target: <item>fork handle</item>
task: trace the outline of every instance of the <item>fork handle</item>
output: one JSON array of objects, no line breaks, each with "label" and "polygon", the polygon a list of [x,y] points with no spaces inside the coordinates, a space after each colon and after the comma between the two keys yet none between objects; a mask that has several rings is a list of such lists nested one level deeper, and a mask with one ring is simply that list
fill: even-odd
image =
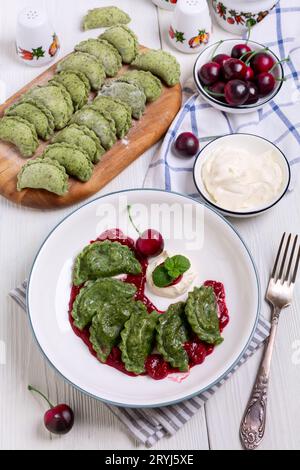
[{"label": "fork handle", "polygon": [[278,324],[279,317],[281,309],[273,307],[272,320],[270,335],[264,351],[263,357],[250,398],[243,417],[240,428],[240,437],[243,447],[247,450],[254,450],[259,446],[264,436],[265,431],[267,407],[267,397],[270,374],[271,364]]}]

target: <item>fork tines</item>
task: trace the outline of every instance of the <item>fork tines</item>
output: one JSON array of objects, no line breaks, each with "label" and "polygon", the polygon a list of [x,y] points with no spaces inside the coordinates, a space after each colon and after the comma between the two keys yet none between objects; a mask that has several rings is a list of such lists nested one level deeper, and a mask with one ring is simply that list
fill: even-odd
[{"label": "fork tines", "polygon": [[288,234],[284,233],[282,237],[276,258],[271,277],[275,282],[280,281],[281,283],[286,282],[289,284],[294,284],[296,279],[297,273],[299,267],[300,255],[300,246],[298,240],[298,235],[293,236],[292,234]]}]

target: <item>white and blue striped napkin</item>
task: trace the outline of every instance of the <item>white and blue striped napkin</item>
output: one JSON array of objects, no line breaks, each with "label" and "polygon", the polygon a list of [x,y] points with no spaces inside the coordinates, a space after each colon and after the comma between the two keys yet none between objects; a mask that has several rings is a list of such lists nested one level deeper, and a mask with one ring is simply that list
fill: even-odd
[{"label": "white and blue striped napkin", "polygon": [[[280,147],[288,158],[293,171],[293,183],[295,179],[295,171],[300,162],[300,7],[299,0],[281,0],[269,16],[253,29],[251,38],[268,46],[282,59],[290,55],[291,61],[284,65],[287,80],[278,96],[260,111],[245,115],[228,115],[214,109],[194,93],[193,87],[187,86],[184,90],[184,96],[187,100],[168,131],[159,153],[154,158],[150,166],[144,183],[146,187],[153,187],[180,192],[198,198],[192,176],[193,162],[189,159],[181,159],[172,153],[172,144],[177,135],[184,130],[191,130],[200,137],[238,132],[248,132],[266,137]],[[157,409],[126,409],[107,405],[135,438],[148,447],[152,446],[161,439],[174,434],[190,420],[205,403],[262,344],[269,334],[270,326],[268,321],[260,317],[257,329],[245,354],[231,372],[216,385],[197,396],[179,404]],[[27,285],[25,281],[21,286],[13,290],[9,295],[25,310]]]},{"label": "white and blue striped napkin", "polygon": [[300,166],[300,24],[300,0],[281,0],[268,16],[252,30],[251,39],[267,46],[281,59],[290,57],[290,61],[283,64],[286,80],[277,96],[262,109],[249,114],[241,115],[229,114],[217,110],[207,103],[197,94],[192,80],[187,83],[183,91],[184,104],[168,131],[158,154],[153,158],[144,182],[144,187],[164,189],[182,193],[195,198],[199,198],[193,179],[194,158],[184,158],[177,156],[173,149],[173,144],[177,136],[183,131],[191,131],[199,138],[240,132],[254,134],[267,138],[281,149],[289,161],[292,171],[291,190],[294,186]]},{"label": "white and blue striped napkin", "polygon": [[[193,417],[206,402],[232,375],[263,343],[269,334],[271,324],[260,315],[256,331],[249,345],[247,350],[243,356],[226,377],[225,377],[217,384],[197,396],[184,401],[178,404],[156,409],[132,409],[106,405],[136,439],[148,447],[152,447],[156,442],[165,437],[173,435],[188,421]],[[10,296],[15,300],[22,309],[26,311],[26,300],[27,280],[21,285],[10,292]]]}]

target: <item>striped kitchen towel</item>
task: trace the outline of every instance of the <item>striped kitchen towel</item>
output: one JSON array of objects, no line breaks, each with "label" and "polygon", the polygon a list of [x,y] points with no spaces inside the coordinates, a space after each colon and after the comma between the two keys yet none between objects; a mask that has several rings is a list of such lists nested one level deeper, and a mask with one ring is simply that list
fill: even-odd
[{"label": "striped kitchen towel", "polygon": [[153,158],[144,182],[144,187],[165,189],[183,193],[195,198],[199,198],[193,179],[193,158],[180,158],[173,150],[173,142],[180,133],[186,131],[191,131],[199,137],[206,137],[240,132],[254,134],[267,138],[281,149],[289,161],[292,171],[291,190],[295,183],[295,179],[300,167],[300,22],[300,0],[281,0],[268,16],[252,30],[251,39],[265,45],[274,51],[281,59],[290,56],[290,61],[283,64],[285,72],[286,80],[277,96],[262,109],[246,115],[240,115],[228,114],[217,110],[203,100],[195,91],[193,80],[184,87],[184,104],[168,131],[158,154]]},{"label": "striped kitchen towel", "polygon": [[[148,447],[152,447],[156,442],[165,437],[175,434],[186,422],[190,420],[205,403],[232,375],[261,345],[268,336],[270,329],[270,323],[260,315],[257,328],[253,337],[244,355],[229,373],[218,383],[211,388],[196,396],[178,404],[156,409],[132,409],[106,405],[136,439]],[[10,292],[10,296],[15,300],[22,309],[26,311],[26,295],[27,283],[25,280],[22,285],[16,288]]]}]

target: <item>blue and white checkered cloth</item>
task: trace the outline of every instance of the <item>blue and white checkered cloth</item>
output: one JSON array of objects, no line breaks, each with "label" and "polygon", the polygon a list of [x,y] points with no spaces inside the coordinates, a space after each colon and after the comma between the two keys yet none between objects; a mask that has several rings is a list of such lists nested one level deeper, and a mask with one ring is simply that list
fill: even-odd
[{"label": "blue and white checkered cloth", "polygon": [[[172,152],[172,144],[177,134],[185,130],[191,130],[200,137],[243,131],[264,136],[280,147],[287,157],[295,175],[295,170],[300,161],[300,16],[300,0],[281,0],[269,16],[253,29],[252,39],[267,45],[283,59],[289,55],[292,60],[284,65],[287,80],[279,95],[262,110],[246,115],[228,115],[216,110],[204,102],[188,87],[184,91],[186,101],[169,130],[158,154],[152,162],[145,180],[145,186],[177,191],[192,196],[198,196],[192,177],[192,160],[178,158]],[[133,436],[149,448],[161,439],[174,434],[192,418],[205,403],[262,344],[269,334],[270,326],[268,321],[260,317],[257,329],[245,354],[231,372],[220,382],[208,390],[195,397],[178,404],[158,409],[127,409],[107,405]],[[9,294],[25,311],[27,283],[25,282]]]},{"label": "blue and white checkered cloth", "polygon": [[194,197],[199,197],[194,183],[192,174],[194,159],[189,158],[185,159],[176,155],[173,150],[173,142],[180,133],[186,131],[192,131],[198,138],[215,135],[221,135],[239,132],[254,134],[267,138],[281,149],[289,161],[292,171],[291,190],[295,183],[296,175],[300,167],[300,24],[300,0],[281,0],[268,16],[252,30],[251,39],[267,46],[281,59],[290,56],[290,61],[284,64],[286,80],[277,96],[262,109],[249,114],[241,115],[228,114],[217,110],[203,100],[195,91],[192,81],[186,84],[184,88],[184,104],[168,131],[160,150],[151,163],[143,186],[176,191]]}]

